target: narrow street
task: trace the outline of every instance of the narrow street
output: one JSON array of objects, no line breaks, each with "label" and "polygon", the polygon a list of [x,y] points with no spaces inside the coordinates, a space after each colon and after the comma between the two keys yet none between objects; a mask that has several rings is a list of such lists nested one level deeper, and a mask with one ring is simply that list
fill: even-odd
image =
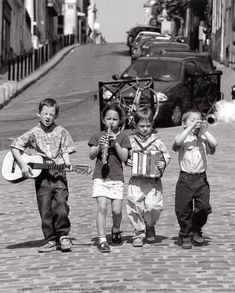
[{"label": "narrow street", "polygon": [[[0,177],[1,203],[0,210],[1,232],[0,247],[0,292],[22,292],[35,293],[65,292],[108,293],[131,292],[218,293],[235,293],[235,228],[235,183],[234,178],[235,156],[233,147],[235,142],[235,124],[219,123],[209,128],[220,144],[215,154],[209,157],[208,168],[208,180],[211,186],[211,203],[213,211],[204,229],[205,243],[204,247],[194,247],[190,250],[184,250],[179,246],[178,235],[179,228],[174,211],[174,193],[179,171],[177,154],[171,152],[172,140],[181,131],[181,127],[159,128],[159,137],[163,139],[171,155],[171,161],[163,177],[164,201],[164,210],[156,227],[157,238],[153,244],[147,244],[142,248],[133,248],[131,241],[132,229],[127,218],[124,199],[122,227],[124,243],[121,247],[111,247],[111,253],[103,254],[98,251],[96,245],[97,236],[95,219],[96,211],[96,202],[91,198],[92,176],[68,174],[69,188],[70,219],[72,224],[71,235],[74,249],[69,253],[54,252],[47,254],[40,254],[36,251],[43,241],[40,219],[37,208],[33,181],[29,180],[16,184],[11,184]],[[77,152],[73,158],[74,162],[95,165],[89,159],[87,141],[90,135],[99,129],[98,102],[93,96],[97,93],[99,80],[110,80],[113,73],[121,73],[130,62],[126,46],[122,44],[112,44],[108,45],[88,46],[81,47],[67,55],[52,71],[13,100],[0,111],[0,139],[1,145],[0,158],[1,162],[13,138],[28,129],[37,122],[36,109],[39,101],[46,96],[54,97],[61,106],[61,115],[57,121],[70,131],[76,143]],[[107,234],[110,238],[111,217],[109,209],[107,224]],[[126,166],[124,170],[126,185],[130,175],[130,169]],[[234,82],[233,75],[226,74],[231,78],[230,83]]]},{"label": "narrow street", "polygon": [[130,64],[130,58],[127,53],[127,47],[123,44],[113,44],[104,46],[93,46],[91,45],[79,47],[73,51],[45,76],[38,81],[25,91],[19,95],[0,111],[0,150],[8,148],[9,144],[9,138],[15,137],[26,130],[37,121],[36,113],[38,104],[41,99],[49,96],[55,98],[61,106],[61,113],[58,122],[68,128],[72,135],[75,141],[86,139],[93,133],[94,129],[98,130],[98,113],[98,100],[94,98],[98,91],[98,81],[110,81],[113,73],[120,73]]}]

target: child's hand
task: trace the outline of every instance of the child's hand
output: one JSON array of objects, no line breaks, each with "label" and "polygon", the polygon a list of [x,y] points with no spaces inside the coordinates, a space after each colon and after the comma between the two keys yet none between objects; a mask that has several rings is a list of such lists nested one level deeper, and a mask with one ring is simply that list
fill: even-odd
[{"label": "child's hand", "polygon": [[192,129],[200,129],[202,122],[202,120],[195,120],[192,124]]},{"label": "child's hand", "polygon": [[68,172],[72,172],[73,170],[73,166],[69,164],[67,166],[66,164],[65,171]]},{"label": "child's hand", "polygon": [[111,130],[109,134],[109,138],[111,141],[115,141],[117,137],[117,134],[116,134]]},{"label": "child's hand", "polygon": [[165,161],[161,160],[157,162],[156,163],[156,170],[157,174],[161,175],[159,176],[161,177],[163,175],[166,165]]},{"label": "child's hand", "polygon": [[29,165],[25,164],[23,165],[21,171],[22,169],[22,173],[23,177],[28,178],[33,175],[32,169]]},{"label": "child's hand", "polygon": [[165,163],[164,161],[158,161],[157,163],[156,161],[156,166],[162,170],[164,169],[166,164]]},{"label": "child's hand", "polygon": [[133,160],[129,158],[126,163],[126,166],[131,167],[133,166]]},{"label": "child's hand", "polygon": [[191,125],[192,133],[193,131],[194,135],[198,135],[200,131],[202,123],[202,120],[195,120]]},{"label": "child's hand", "polygon": [[200,135],[206,134],[205,133],[208,129],[208,123],[205,121],[204,120],[201,124],[200,133]]},{"label": "child's hand", "polygon": [[107,145],[108,144],[107,135],[102,135],[104,136],[100,137],[99,144],[102,148],[103,147]]}]

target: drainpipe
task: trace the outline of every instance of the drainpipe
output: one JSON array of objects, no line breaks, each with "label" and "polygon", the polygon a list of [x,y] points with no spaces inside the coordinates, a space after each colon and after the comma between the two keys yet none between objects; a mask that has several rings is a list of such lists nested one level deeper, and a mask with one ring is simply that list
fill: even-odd
[{"label": "drainpipe", "polygon": [[190,36],[191,20],[191,12],[190,1],[188,1],[186,11],[185,27],[184,37],[188,40],[188,43],[190,43]]},{"label": "drainpipe", "polygon": [[225,6],[222,0],[221,3],[221,40],[220,57],[220,62],[223,63],[224,61],[224,47],[225,31]]}]

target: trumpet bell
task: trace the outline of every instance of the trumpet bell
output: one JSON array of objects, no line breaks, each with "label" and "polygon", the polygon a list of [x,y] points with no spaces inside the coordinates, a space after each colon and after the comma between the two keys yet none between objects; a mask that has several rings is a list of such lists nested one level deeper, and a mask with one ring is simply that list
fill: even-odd
[{"label": "trumpet bell", "polygon": [[217,117],[215,115],[211,114],[207,116],[206,119],[207,123],[213,125],[215,125],[217,122]]}]

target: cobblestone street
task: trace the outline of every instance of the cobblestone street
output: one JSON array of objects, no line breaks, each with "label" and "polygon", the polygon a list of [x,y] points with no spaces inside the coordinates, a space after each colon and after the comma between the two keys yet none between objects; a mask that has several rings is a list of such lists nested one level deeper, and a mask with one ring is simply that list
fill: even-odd
[{"label": "cobblestone street", "polygon": [[[122,228],[124,243],[121,247],[111,247],[112,252],[104,255],[98,251],[96,245],[96,202],[91,197],[92,175],[78,175],[74,173],[68,173],[69,189],[70,218],[72,225],[71,235],[73,242],[73,248],[71,253],[52,252],[48,254],[40,254],[36,251],[43,243],[40,219],[37,206],[33,179],[12,185],[0,176],[1,203],[0,210],[0,293],[30,292],[28,293],[74,292],[98,293],[141,292],[230,293],[235,293],[235,201],[235,186],[234,173],[235,163],[234,142],[235,124],[219,123],[209,129],[219,143],[216,153],[208,158],[208,178],[211,188],[211,203],[213,212],[209,217],[208,222],[204,229],[205,243],[204,247],[194,247],[190,250],[184,250],[179,246],[178,235],[179,229],[174,210],[174,193],[179,171],[177,154],[171,151],[172,142],[176,134],[182,131],[181,127],[159,128],[159,137],[163,139],[171,154],[171,161],[163,177],[164,201],[164,210],[156,226],[157,238],[153,244],[147,244],[142,248],[133,248],[131,241],[132,229],[127,218],[124,199]],[[72,163],[90,164],[94,167],[94,162],[88,159],[87,135],[99,129],[98,113],[98,101],[90,99],[97,86],[97,80],[106,80],[113,73],[122,72],[129,60],[125,52],[126,48],[123,44],[92,48],[81,47],[66,57],[54,70],[7,105],[0,111],[0,123],[2,134],[0,157],[1,163],[10,143],[9,138],[28,129],[36,120],[35,109],[42,95],[50,95],[57,98],[62,105],[60,123],[71,130],[72,136],[81,139],[76,139],[76,153],[72,159]],[[226,99],[234,80],[234,71],[227,71],[223,88],[227,90]],[[110,236],[111,224],[110,209],[107,221],[107,235]],[[125,182],[127,185],[131,170],[125,166]],[[78,104],[88,96],[87,104]],[[80,58],[82,66],[77,66],[75,61]],[[94,60],[98,60],[99,67],[95,67]],[[92,120],[88,126],[85,119]],[[87,56],[92,56],[89,64]],[[81,96],[80,92],[85,92],[86,96]]]},{"label": "cobblestone street", "polygon": [[[92,177],[69,174],[70,194],[69,202],[71,209],[70,217],[72,222],[73,251],[69,253],[53,252],[49,254],[38,254],[37,249],[42,243],[43,238],[41,233],[40,222],[36,204],[33,181],[28,180],[18,184],[11,184],[1,179],[1,229],[0,254],[1,258],[0,275],[0,292],[204,292],[235,292],[235,261],[234,257],[235,247],[235,215],[233,170],[235,165],[235,158],[232,146],[234,142],[234,125],[220,124],[211,128],[211,132],[216,136],[219,142],[217,153],[209,158],[208,178],[211,185],[211,201],[213,212],[204,230],[206,241],[204,247],[195,247],[191,250],[183,250],[178,244],[178,228],[174,211],[174,189],[178,174],[177,155],[171,152],[172,160],[164,176],[164,211],[157,225],[157,238],[155,243],[146,245],[142,248],[133,248],[131,242],[132,230],[127,218],[124,204],[122,228],[125,242],[122,247],[112,247],[112,253],[104,255],[96,249],[96,228],[95,224],[96,204],[91,198]],[[77,144],[77,154],[74,160],[80,163],[89,163],[87,141],[82,141]],[[159,130],[159,136],[163,138],[170,150],[172,141],[179,128],[167,128]],[[109,213],[107,229],[108,235],[111,228],[111,219]],[[125,168],[126,183],[131,170]],[[1,151],[0,156],[1,161],[5,152]]]}]

